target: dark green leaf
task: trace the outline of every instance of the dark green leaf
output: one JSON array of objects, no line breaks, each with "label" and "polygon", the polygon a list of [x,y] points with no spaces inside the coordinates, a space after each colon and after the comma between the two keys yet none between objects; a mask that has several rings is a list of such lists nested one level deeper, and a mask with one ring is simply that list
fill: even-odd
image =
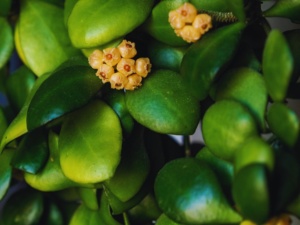
[{"label": "dark green leaf", "polygon": [[[5,63],[6,64],[10,57],[13,51],[14,44],[13,35],[12,29],[6,18],[4,18],[0,17],[0,28],[1,26],[0,33],[0,68],[4,67]],[[0,3],[0,10],[2,10],[1,5]]]},{"label": "dark green leaf", "polygon": [[93,189],[81,187],[76,188],[76,189],[81,199],[85,205],[87,207],[92,210],[96,210],[95,211],[99,209],[98,201],[97,196],[97,189]]},{"label": "dark green leaf", "polygon": [[47,199],[46,206],[44,203],[44,211],[40,224],[47,225],[64,225],[63,213],[62,212],[57,205],[53,200]]},{"label": "dark green leaf", "polygon": [[11,6],[12,0],[1,0],[0,3],[0,16],[5,16],[9,13]]},{"label": "dark green leaf", "polygon": [[173,221],[169,218],[163,213],[157,220],[155,224],[158,225],[182,225],[184,224],[179,224]]},{"label": "dark green leaf", "polygon": [[10,183],[12,175],[12,168],[10,164],[12,158],[15,152],[15,150],[13,149],[6,149],[0,156],[0,202],[6,194],[8,190]]},{"label": "dark green leaf", "polygon": [[290,20],[300,21],[300,13],[299,15],[300,7],[300,0],[278,0],[275,5],[263,13],[264,16],[267,17],[282,17],[292,19]]},{"label": "dark green leaf", "polygon": [[195,6],[198,10],[202,10],[218,12],[230,12],[227,1],[213,0],[200,0],[202,1],[196,0],[190,0],[189,2]]},{"label": "dark green leaf", "polygon": [[238,19],[241,22],[246,22],[246,14],[244,8],[244,0],[228,0],[230,1],[226,1],[229,11],[233,13]]}]

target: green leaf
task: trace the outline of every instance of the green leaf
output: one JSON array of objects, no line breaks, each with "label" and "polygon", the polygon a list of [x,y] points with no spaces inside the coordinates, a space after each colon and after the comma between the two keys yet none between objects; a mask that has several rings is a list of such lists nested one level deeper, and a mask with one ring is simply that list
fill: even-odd
[{"label": "green leaf", "polygon": [[42,1],[24,0],[21,5],[21,11],[19,25],[19,36],[17,45],[20,46],[22,52],[18,54],[23,54],[27,65],[37,76],[40,76],[47,72],[51,72],[64,61],[73,56],[79,55],[80,51],[76,49],[72,46],[68,36],[67,30],[63,22],[63,9],[51,4]]},{"label": "green leaf", "polygon": [[122,148],[121,157],[121,161],[113,177],[110,179],[103,182],[103,185],[108,189],[118,198],[125,203],[127,201],[136,195],[142,186],[146,179],[149,173],[150,169],[150,164],[148,156],[146,150],[144,146],[143,133],[143,127],[136,123],[133,132],[129,138],[124,141]]},{"label": "green leaf", "polygon": [[125,98],[125,93],[121,91],[117,90],[112,90],[106,94],[103,98],[104,101],[115,111],[119,118],[121,123],[123,132],[123,137],[127,139],[130,135],[133,129],[134,123],[133,119],[128,110],[126,105]]},{"label": "green leaf", "polygon": [[213,11],[218,12],[230,12],[227,1],[213,0],[200,0],[202,1],[196,0],[190,0],[189,2],[192,4],[199,10]]},{"label": "green leaf", "polygon": [[167,70],[158,70],[156,71],[152,71],[144,81],[142,87],[134,91],[127,91],[125,95],[126,99],[126,103],[129,111],[135,120],[144,126],[156,132],[167,134],[190,135],[194,133],[198,124],[200,117],[200,107],[197,100],[192,96],[190,94],[186,86],[184,86],[181,76],[175,72]]},{"label": "green leaf", "polygon": [[262,13],[266,17],[281,17],[288,18],[292,20],[299,21],[300,19],[300,13],[299,15],[300,7],[300,0],[278,0],[274,6]]},{"label": "green leaf", "polygon": [[187,51],[183,58],[181,66],[181,73],[186,84],[193,95],[199,100],[205,99],[212,84],[227,67],[234,56],[239,45],[242,32],[245,27],[244,23],[234,23],[234,24],[223,27],[207,34],[199,41],[193,44]]},{"label": "green leaf", "polygon": [[232,192],[236,205],[238,209],[242,214],[245,219],[249,219],[256,223],[262,224],[266,222],[269,217],[270,209],[270,199],[268,179],[267,172],[265,169],[264,165],[258,164],[253,164],[245,167],[238,172],[234,179],[233,187]]},{"label": "green leaf", "polygon": [[0,156],[0,201],[3,199],[7,192],[9,188],[10,183],[12,176],[12,168],[10,164],[12,158],[15,152],[15,150],[13,149],[6,149]]},{"label": "green leaf", "polygon": [[17,109],[18,111],[21,110],[33,86],[35,82],[36,78],[34,74],[25,66],[22,66],[16,71],[7,78],[6,83],[7,96],[13,107]]},{"label": "green leaf", "polygon": [[151,42],[147,44],[147,52],[153,69],[166,69],[174,71],[179,73],[180,71],[180,67],[182,59],[184,55],[188,48],[188,46],[182,47],[173,47],[155,40],[152,40]]},{"label": "green leaf", "polygon": [[39,221],[43,212],[43,197],[41,193],[36,191],[32,189],[22,189],[12,195],[4,206],[3,211],[2,218],[5,225],[19,225],[38,224]]},{"label": "green leaf", "polygon": [[300,195],[298,195],[296,199],[295,199],[287,206],[286,210],[283,211],[286,211],[299,218],[300,216]]},{"label": "green leaf", "polygon": [[215,174],[205,162],[197,159],[189,158],[183,158],[181,159],[173,160],[165,165],[156,178],[154,189],[158,204],[165,214],[177,223],[190,224],[216,224],[237,223],[241,221],[241,216],[231,208],[224,195]]},{"label": "green leaf", "polygon": [[168,217],[163,213],[157,220],[155,224],[158,225],[182,225],[184,224],[180,224],[175,222]]},{"label": "green leaf", "polygon": [[97,183],[112,178],[120,162],[121,156],[122,135],[121,126],[118,118],[114,111],[104,102],[97,100],[95,100],[84,107],[66,116],[61,130],[59,143],[60,155],[60,161],[63,172],[70,179],[79,183]]},{"label": "green leaf", "polygon": [[74,66],[72,67],[68,67],[60,70],[51,75],[40,87],[34,96],[28,108],[27,123],[28,129],[29,131],[37,128],[52,120],[81,107],[88,103],[100,89],[103,84],[99,78],[95,74],[95,72],[92,68],[84,66]]},{"label": "green leaf", "polygon": [[151,10],[155,0],[146,0],[142,1],[138,0],[125,0],[121,1],[115,0],[110,1],[102,0],[83,0],[77,2],[70,15],[68,21],[68,29],[70,37],[74,46],[78,48],[89,48],[103,45],[109,42],[125,35],[133,30],[146,20]]},{"label": "green leaf", "polygon": [[36,174],[45,164],[47,160],[48,156],[48,140],[46,131],[42,128],[29,133],[24,136],[17,149],[12,159],[11,164],[14,168],[17,168],[24,171],[32,174]]},{"label": "green leaf", "polygon": [[13,0],[4,0],[0,1],[0,16],[6,16],[9,12],[11,7],[12,1]]},{"label": "green leaf", "polygon": [[45,207],[45,211],[40,222],[40,224],[51,225],[64,225],[64,216],[62,212],[55,202],[53,200],[49,199],[47,199],[46,201],[47,206]]},{"label": "green leaf", "polygon": [[252,114],[261,130],[265,131],[266,127],[265,120],[265,113],[267,105],[268,100],[268,96],[266,84],[262,76],[257,72],[249,68],[237,68],[229,71],[221,77],[217,84],[216,95],[216,101],[227,99],[232,99],[237,101],[244,105]]},{"label": "green leaf", "polygon": [[283,35],[279,30],[272,30],[269,35],[264,48],[263,57],[262,69],[265,80],[267,86],[268,92],[272,99],[276,102],[281,102],[285,99],[290,81],[293,71],[294,60],[287,41]]},{"label": "green leaf", "polygon": [[64,7],[64,23],[67,28],[67,26],[69,17],[74,7],[77,3],[80,0],[65,0]]},{"label": "green leaf", "polygon": [[296,143],[298,139],[299,133],[299,120],[296,113],[291,109],[290,109],[285,105],[282,103],[274,103],[269,109],[267,116],[268,125],[275,135],[287,145],[292,148]]},{"label": "green leaf", "polygon": [[6,145],[10,142],[24,134],[28,132],[26,120],[27,118],[27,114],[29,105],[34,95],[39,88],[42,83],[52,74],[48,73],[37,79],[30,92],[23,106],[23,107],[15,119],[14,119],[6,130],[3,136],[1,143],[0,154]]},{"label": "green leaf", "polygon": [[[14,43],[13,36],[13,32],[11,27],[6,18],[4,18],[0,17],[0,28],[1,26],[0,33],[0,68],[4,67],[4,66],[10,58],[13,51]],[[1,6],[2,2],[0,5],[0,9],[2,9]]]},{"label": "green leaf", "polygon": [[82,56],[76,56],[74,57],[73,57],[67,60],[58,66],[52,73],[52,74],[59,71],[60,70],[61,70],[68,67],[77,66],[85,66],[90,67],[88,60],[87,61],[86,57]]},{"label": "green leaf", "polygon": [[229,0],[231,1],[226,1],[229,11],[233,13],[238,19],[241,22],[246,22],[246,14],[244,8],[244,0]]},{"label": "green leaf", "polygon": [[128,217],[126,213],[123,213],[123,217],[125,225],[130,225],[130,222]]},{"label": "green leaf", "polygon": [[189,44],[180,37],[178,37],[175,33],[168,20],[169,16],[169,12],[178,8],[186,2],[189,2],[186,0],[175,0],[173,1],[162,1],[157,4],[152,11],[151,15],[150,16],[143,25],[142,28],[149,34],[157,40],[166,44],[173,46],[182,46],[187,45]]},{"label": "green leaf", "polygon": [[97,196],[97,189],[93,189],[81,187],[76,188],[76,189],[81,199],[85,205],[87,207],[92,210],[93,210],[97,211],[99,208]]}]

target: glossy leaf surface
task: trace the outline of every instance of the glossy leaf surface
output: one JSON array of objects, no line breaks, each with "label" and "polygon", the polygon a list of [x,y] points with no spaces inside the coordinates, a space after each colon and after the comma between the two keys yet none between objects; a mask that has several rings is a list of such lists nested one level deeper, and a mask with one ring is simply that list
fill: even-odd
[{"label": "glossy leaf surface", "polygon": [[[78,48],[88,48],[100,46],[125,35],[130,32],[143,23],[151,11],[154,1],[155,0],[147,0],[143,1],[135,0],[127,0],[121,1],[115,0],[111,1],[99,0],[84,0],[78,2],[74,7],[68,19],[68,29],[70,37],[74,46]],[[100,18],[99,15],[103,15]]]},{"label": "glossy leaf surface", "polygon": [[190,0],[189,2],[195,6],[198,10],[203,10],[219,12],[230,12],[227,1],[211,0],[200,0],[202,1],[196,0]]},{"label": "glossy leaf surface", "polygon": [[121,156],[122,135],[121,126],[118,118],[114,111],[105,103],[99,100],[95,100],[84,107],[66,116],[61,130],[59,143],[60,161],[63,172],[69,179],[79,183],[97,183],[112,178],[120,162]]},{"label": "glossy leaf surface", "polygon": [[129,137],[132,131],[134,125],[134,121],[127,108],[125,100],[125,93],[121,91],[117,90],[111,90],[108,94],[104,96],[103,100],[115,111],[119,118],[122,126],[123,133],[123,137],[125,138]]},{"label": "glossy leaf surface", "polygon": [[8,99],[15,109],[20,110],[21,110],[33,86],[35,82],[36,78],[34,74],[27,68],[27,67],[23,66],[22,67],[8,77],[6,81],[6,87]]},{"label": "glossy leaf surface", "polygon": [[[10,57],[13,51],[14,43],[13,36],[13,32],[11,27],[6,18],[4,18],[0,17],[0,28],[1,26],[0,33],[0,68],[4,67],[5,63],[6,64]],[[1,4],[0,6],[0,7],[2,11]],[[2,5],[2,0],[1,3]]]},{"label": "glossy leaf surface", "polygon": [[266,42],[263,54],[263,58],[262,69],[265,80],[267,86],[268,92],[272,99],[276,102],[280,102],[285,99],[288,88],[293,71],[294,61],[288,43],[282,33],[278,30],[274,30],[270,32],[270,33]]},{"label": "glossy leaf surface", "polygon": [[245,219],[249,219],[256,223],[265,223],[269,217],[270,209],[270,199],[268,179],[264,165],[258,164],[254,164],[246,167],[239,171],[235,177],[233,185],[232,194],[238,209],[240,210]]},{"label": "glossy leaf surface", "polygon": [[64,22],[65,26],[67,26],[69,17],[74,7],[77,3],[80,0],[65,0],[64,7]]},{"label": "glossy leaf surface", "polygon": [[158,175],[155,182],[155,193],[158,204],[165,214],[173,220],[179,223],[188,224],[207,224],[230,223],[237,223],[241,221],[241,218],[238,213],[233,210],[224,196],[218,181],[214,173],[206,163],[198,159],[187,158],[174,160],[165,165]]},{"label": "glossy leaf surface", "polygon": [[73,57],[67,60],[61,64],[55,69],[53,73],[54,73],[60,70],[68,67],[77,66],[85,66],[90,67],[88,60],[83,56],[77,56]]},{"label": "glossy leaf surface", "polygon": [[47,72],[50,72],[70,57],[80,54],[80,51],[76,49],[72,46],[65,26],[63,22],[63,9],[54,5],[41,1],[23,0],[21,6],[21,11],[19,25],[19,39],[21,48],[28,65],[36,75],[40,76]]},{"label": "glossy leaf surface", "polygon": [[39,129],[29,133],[25,136],[24,136],[17,149],[11,162],[12,167],[19,169],[32,174],[36,174],[42,168],[46,162],[48,157],[48,139],[47,134],[45,130]]},{"label": "glossy leaf surface", "polygon": [[5,132],[2,139],[1,144],[0,153],[1,153],[4,147],[10,142],[24,134],[28,132],[26,118],[27,120],[27,114],[29,105],[33,97],[40,86],[51,74],[52,73],[48,73],[37,79],[30,92],[21,110],[17,116],[11,123]]},{"label": "glossy leaf surface", "polygon": [[223,27],[207,34],[199,41],[193,44],[187,51],[183,58],[181,66],[181,73],[185,82],[193,95],[199,100],[202,100],[206,97],[211,86],[215,80],[228,66],[235,54],[241,38],[243,29],[245,28],[245,25],[241,23],[234,23],[234,24]]},{"label": "glossy leaf surface", "polygon": [[27,123],[28,129],[29,131],[37,128],[56,118],[72,111],[87,104],[95,94],[99,91],[103,84],[99,78],[95,76],[95,72],[92,68],[84,66],[75,66],[62,69],[56,72],[42,84],[34,96],[28,108]]},{"label": "glossy leaf surface", "polygon": [[267,17],[282,17],[292,19],[290,20],[300,21],[300,13],[299,15],[300,7],[300,1],[298,0],[278,0],[275,5],[263,13],[264,16]]},{"label": "glossy leaf surface", "polygon": [[169,12],[178,8],[186,2],[189,2],[186,0],[176,0],[172,1],[162,1],[160,2],[154,7],[150,16],[143,25],[143,29],[149,34],[157,40],[163,43],[167,44],[171,46],[181,46],[188,45],[188,43],[181,38],[176,35],[168,20],[169,16]]},{"label": "glossy leaf surface", "polygon": [[76,189],[81,199],[85,205],[86,206],[90,209],[95,211],[99,209],[98,201],[97,196],[97,189],[92,189],[88,188],[78,187]]},{"label": "glossy leaf surface", "polygon": [[156,223],[156,225],[182,225],[184,224],[180,224],[175,222],[168,217],[163,213],[157,220]]},{"label": "glossy leaf surface", "polygon": [[223,100],[216,103],[209,108],[204,116],[202,126],[203,137],[206,144],[213,154],[221,158],[226,160],[233,161],[235,153],[244,142],[250,137],[257,135],[257,130],[256,123],[254,119],[248,110],[241,104],[235,101],[231,100]]},{"label": "glossy leaf surface", "polygon": [[134,91],[127,91],[125,95],[128,109],[134,119],[144,126],[159,133],[170,134],[190,135],[194,133],[200,118],[200,107],[197,100],[192,96],[190,94],[186,86],[184,86],[181,76],[175,72],[167,70],[158,70],[152,72],[144,81],[142,87]]},{"label": "glossy leaf surface", "polygon": [[10,164],[12,158],[15,152],[15,150],[11,149],[6,149],[0,156],[0,202],[6,194],[9,188],[10,183],[12,175],[12,168]]},{"label": "glossy leaf surface", "polygon": [[299,131],[299,120],[296,113],[291,109],[286,106],[282,103],[274,103],[269,109],[267,116],[268,125],[275,135],[279,137],[282,141],[290,147],[293,147],[296,143],[298,139]]},{"label": "glossy leaf surface", "polygon": [[31,189],[27,190],[26,188],[15,193],[11,196],[3,209],[3,221],[5,225],[21,225],[38,224],[40,218],[43,212],[43,197],[41,193]]},{"label": "glossy leaf surface", "polygon": [[231,70],[224,74],[217,84],[216,93],[216,101],[227,99],[232,99],[237,101],[244,105],[251,112],[253,116],[256,120],[258,125],[263,132],[266,128],[265,119],[265,113],[267,105],[268,97],[267,89],[266,84],[263,78],[259,73],[254,70],[247,68],[238,68]]}]

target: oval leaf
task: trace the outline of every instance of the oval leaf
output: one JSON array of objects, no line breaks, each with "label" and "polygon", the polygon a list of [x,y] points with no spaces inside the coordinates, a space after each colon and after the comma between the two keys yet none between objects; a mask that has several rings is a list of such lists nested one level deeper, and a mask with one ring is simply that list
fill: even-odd
[{"label": "oval leaf", "polygon": [[7,192],[9,188],[10,183],[12,176],[12,168],[10,164],[12,158],[15,152],[15,150],[13,149],[6,149],[0,156],[0,201],[3,199]]},{"label": "oval leaf", "polygon": [[97,189],[93,189],[81,187],[76,188],[76,189],[81,199],[85,205],[86,206],[90,209],[95,211],[99,209],[97,194]]},{"label": "oval leaf", "polygon": [[282,17],[292,19],[290,20],[300,21],[300,13],[299,15],[300,7],[300,0],[278,0],[275,5],[263,13],[264,16],[267,17]]},{"label": "oval leaf", "polygon": [[[4,67],[5,63],[6,64],[10,57],[13,51],[14,43],[13,36],[13,32],[11,27],[6,18],[4,18],[0,17],[0,28],[1,26],[0,33],[0,68]],[[0,7],[1,9],[1,4]]]}]

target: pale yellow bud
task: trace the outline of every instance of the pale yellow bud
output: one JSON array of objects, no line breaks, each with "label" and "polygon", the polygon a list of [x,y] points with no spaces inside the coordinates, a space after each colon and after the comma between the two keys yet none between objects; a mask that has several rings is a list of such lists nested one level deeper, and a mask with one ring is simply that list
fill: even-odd
[{"label": "pale yellow bud", "polygon": [[211,16],[210,16],[207,14],[200,14],[198,15],[197,15],[193,23],[193,27],[196,29],[202,34],[206,33],[207,31],[213,27],[212,24]]},{"label": "pale yellow bud", "polygon": [[145,78],[151,70],[152,64],[151,66],[149,58],[140,58],[136,60],[136,73],[141,76]]},{"label": "pale yellow bud", "polygon": [[128,77],[128,82],[125,86],[125,89],[128,90],[134,90],[138,88],[138,87],[142,85],[141,83],[142,81],[142,77],[136,74],[129,76]]},{"label": "pale yellow bud", "polygon": [[112,66],[116,65],[121,59],[121,56],[119,50],[116,48],[106,48],[108,49],[104,49],[103,52],[104,53],[103,60],[107,65]]},{"label": "pale yellow bud", "polygon": [[176,11],[179,12],[182,18],[185,23],[192,23],[194,20],[197,14],[197,10],[193,5],[189,3],[185,3],[185,4],[178,8]]},{"label": "pale yellow bud", "polygon": [[193,26],[187,25],[189,26],[185,26],[181,31],[180,29],[180,36],[186,41],[190,43],[191,42],[195,42],[200,39],[201,35],[200,31],[196,30]]},{"label": "pale yellow bud", "polygon": [[135,73],[135,60],[131,59],[124,59],[124,58],[118,63],[117,68],[117,70],[122,73],[126,76],[128,76],[134,73]]},{"label": "pale yellow bud", "polygon": [[181,29],[185,26],[185,22],[183,18],[179,12],[175,10],[169,12],[169,18],[170,26],[171,24],[172,28],[177,29]]},{"label": "pale yellow bud", "polygon": [[99,69],[99,68],[103,63],[103,52],[99,50],[95,50],[90,56],[88,59],[90,66],[94,69]]},{"label": "pale yellow bud", "polygon": [[126,59],[129,59],[134,57],[137,53],[137,51],[135,47],[135,43],[124,40],[123,40],[121,44],[118,47],[119,50],[122,57]]},{"label": "pale yellow bud", "polygon": [[114,68],[108,65],[104,64],[102,64],[98,70],[96,74],[102,81],[104,83],[105,83],[109,82],[112,75],[113,73],[114,75]]},{"label": "pale yellow bud", "polygon": [[111,87],[111,88],[121,90],[119,89],[123,89],[128,82],[128,78],[123,74],[119,72],[116,72],[118,73],[114,73],[111,77],[110,79]]}]

